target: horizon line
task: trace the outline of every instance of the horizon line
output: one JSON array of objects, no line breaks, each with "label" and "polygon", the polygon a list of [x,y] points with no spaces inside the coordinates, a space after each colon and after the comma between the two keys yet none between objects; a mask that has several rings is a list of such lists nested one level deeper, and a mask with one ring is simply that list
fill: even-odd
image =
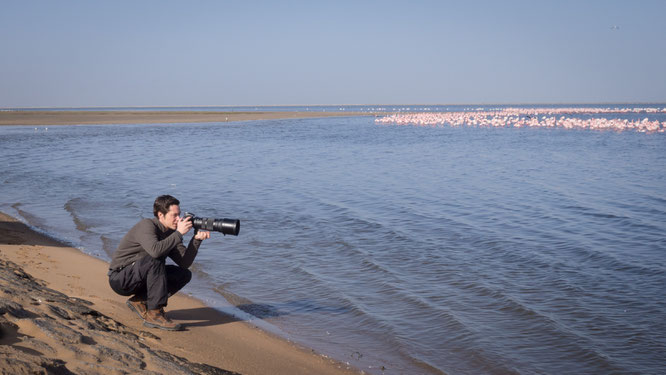
[{"label": "horizon line", "polygon": [[235,107],[329,107],[370,106],[374,107],[379,106],[506,106],[513,105],[517,106],[526,105],[532,106],[537,105],[608,105],[616,104],[631,105],[666,105],[666,101],[662,102],[657,101],[655,102],[545,102],[523,103],[515,103],[509,102],[499,103],[388,103],[366,104],[247,104],[231,105],[227,104],[221,105],[133,105],[129,106],[117,105],[87,106],[30,106],[0,107],[0,110],[25,109],[100,109],[125,108],[203,108],[226,107],[230,108]]}]

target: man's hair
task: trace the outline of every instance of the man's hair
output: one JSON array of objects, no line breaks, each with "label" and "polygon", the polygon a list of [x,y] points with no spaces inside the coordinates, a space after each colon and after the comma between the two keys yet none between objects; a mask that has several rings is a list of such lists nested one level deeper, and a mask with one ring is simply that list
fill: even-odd
[{"label": "man's hair", "polygon": [[170,195],[162,195],[157,197],[154,203],[153,210],[154,216],[157,217],[160,212],[165,215],[169,212],[170,206],[175,205],[180,205],[180,202],[174,197]]}]

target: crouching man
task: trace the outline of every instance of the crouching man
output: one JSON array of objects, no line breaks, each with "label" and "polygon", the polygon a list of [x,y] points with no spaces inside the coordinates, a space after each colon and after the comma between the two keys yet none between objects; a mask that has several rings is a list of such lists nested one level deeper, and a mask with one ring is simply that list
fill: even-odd
[{"label": "crouching man", "polygon": [[[128,307],[144,320],[145,326],[167,330],[181,330],[181,325],[173,322],[165,315],[164,308],[167,304],[168,298],[185,286],[191,279],[192,273],[188,270],[196,256],[201,242],[211,236],[208,231],[198,231],[186,248],[183,244],[183,236],[193,227],[190,218],[182,219],[180,215],[179,200],[169,195],[163,195],[156,198],[153,208],[154,218],[140,220],[124,237],[113,255],[108,274],[110,287],[119,295],[131,296],[127,301]],[[170,258],[178,265],[166,265],[166,257]]]}]

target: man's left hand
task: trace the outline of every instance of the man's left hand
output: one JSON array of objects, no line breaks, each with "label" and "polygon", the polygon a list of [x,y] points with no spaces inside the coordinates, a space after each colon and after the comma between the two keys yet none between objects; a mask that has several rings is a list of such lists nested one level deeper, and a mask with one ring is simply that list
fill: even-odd
[{"label": "man's left hand", "polygon": [[206,239],[210,238],[210,232],[208,231],[201,231],[200,229],[194,237],[196,239],[202,241]]}]

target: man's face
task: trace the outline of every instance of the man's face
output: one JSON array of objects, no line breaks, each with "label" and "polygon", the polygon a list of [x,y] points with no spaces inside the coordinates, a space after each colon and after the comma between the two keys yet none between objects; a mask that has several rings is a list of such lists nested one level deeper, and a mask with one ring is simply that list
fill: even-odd
[{"label": "man's face", "polygon": [[161,223],[166,227],[173,230],[176,230],[178,222],[180,215],[180,210],[179,206],[174,204],[169,207],[169,211],[166,214],[158,213],[158,218]]}]

